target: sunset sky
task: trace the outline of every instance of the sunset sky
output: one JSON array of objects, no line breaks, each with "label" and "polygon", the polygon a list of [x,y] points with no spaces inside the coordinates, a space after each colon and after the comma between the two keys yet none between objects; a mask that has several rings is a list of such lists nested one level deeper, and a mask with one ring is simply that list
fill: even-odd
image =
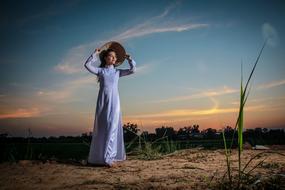
[{"label": "sunset sky", "polygon": [[[243,78],[247,79],[265,39],[269,39],[253,76],[252,85],[245,111],[245,128],[265,127],[270,128],[285,128],[285,48],[283,34],[285,34],[285,1],[135,1],[103,1],[72,0],[68,1],[1,1],[0,8],[1,19],[0,68],[1,83],[0,94],[0,133],[8,133],[13,136],[26,136],[30,127],[33,136],[79,135],[84,132],[92,131],[98,91],[96,76],[85,70],[84,63],[94,49],[111,40],[120,42],[137,63],[137,73],[120,79],[119,88],[123,121],[137,123],[140,129],[154,132],[155,127],[171,126],[176,129],[199,123],[200,129],[211,128],[219,129],[227,125],[234,126],[238,114],[241,71],[241,62],[243,62]],[[126,60],[119,68],[129,68]]]}]

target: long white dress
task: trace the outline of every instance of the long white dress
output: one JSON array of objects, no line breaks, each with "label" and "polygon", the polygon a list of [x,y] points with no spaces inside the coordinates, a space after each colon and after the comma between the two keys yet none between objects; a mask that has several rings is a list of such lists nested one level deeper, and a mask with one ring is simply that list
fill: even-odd
[{"label": "long white dress", "polygon": [[128,69],[119,69],[111,65],[104,68],[99,67],[100,61],[98,54],[94,52],[90,56],[85,62],[85,66],[88,71],[98,76],[100,82],[100,86],[98,94],[94,124],[92,136],[91,144],[88,157],[88,163],[95,164],[111,165],[115,161],[121,161],[126,160],[126,156],[123,136],[123,132],[122,113],[121,114],[118,86],[119,77],[126,76],[131,74],[135,72],[136,68],[136,63],[132,58],[129,62],[130,68]]}]

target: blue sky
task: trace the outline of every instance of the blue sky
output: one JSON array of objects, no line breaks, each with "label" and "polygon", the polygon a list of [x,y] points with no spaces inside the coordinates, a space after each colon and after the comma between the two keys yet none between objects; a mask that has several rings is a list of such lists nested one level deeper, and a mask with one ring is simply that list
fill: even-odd
[{"label": "blue sky", "polygon": [[[92,130],[98,90],[97,78],[84,68],[83,64],[95,48],[111,40],[116,40],[123,44],[129,54],[136,60],[138,69],[135,74],[121,79],[119,89],[124,123],[130,122],[137,123],[141,129],[151,131],[163,125],[178,128],[188,125],[199,124],[201,129],[210,127],[219,129],[227,125],[234,125],[238,110],[241,60],[243,64],[243,75],[247,78],[265,38],[269,39],[253,77],[251,92],[246,107],[245,123],[247,128],[260,127],[284,127],[285,71],[284,23],[285,13],[285,3],[281,1],[115,1],[101,2],[82,0],[67,1],[1,1],[0,60],[1,68],[0,109],[0,131],[22,136],[27,135],[27,128],[30,128],[35,136],[63,135],[73,135]],[[128,67],[127,61],[119,67]]]}]

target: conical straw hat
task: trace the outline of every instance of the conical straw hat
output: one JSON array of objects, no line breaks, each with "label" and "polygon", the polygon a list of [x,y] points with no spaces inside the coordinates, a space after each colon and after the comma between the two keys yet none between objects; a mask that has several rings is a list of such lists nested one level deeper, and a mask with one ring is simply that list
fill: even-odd
[{"label": "conical straw hat", "polygon": [[115,67],[120,65],[124,62],[125,58],[126,52],[123,46],[119,43],[115,41],[111,41],[104,44],[104,45],[100,47],[100,54],[99,54],[101,61],[103,58],[104,52],[108,49],[113,49],[116,53],[117,60],[115,65],[114,63],[114,65]]}]

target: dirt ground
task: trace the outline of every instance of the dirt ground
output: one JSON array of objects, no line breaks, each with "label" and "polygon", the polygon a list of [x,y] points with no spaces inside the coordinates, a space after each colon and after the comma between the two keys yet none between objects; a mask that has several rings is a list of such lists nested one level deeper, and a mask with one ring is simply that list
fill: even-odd
[{"label": "dirt ground", "polygon": [[[224,154],[224,150],[206,150],[195,148],[197,149],[180,150],[168,155],[163,156],[163,158],[156,160],[139,160],[131,156],[127,156],[127,160],[119,163],[116,168],[82,166],[74,164],[51,162],[44,163],[37,161],[22,161],[18,163],[4,163],[0,164],[0,177],[1,189],[30,189],[67,189],[71,190],[80,189],[211,189],[217,182],[221,181],[226,171],[226,163]],[[265,158],[264,162],[251,173],[259,176],[285,175],[285,160],[283,155],[273,153],[269,153],[259,157],[251,163],[245,171],[248,171],[259,162]],[[244,150],[242,157],[243,162],[242,167],[253,156],[261,152],[261,150]],[[238,165],[237,160],[237,151],[234,150],[231,157],[231,164],[236,170]],[[285,149],[273,150],[285,155]]]}]

